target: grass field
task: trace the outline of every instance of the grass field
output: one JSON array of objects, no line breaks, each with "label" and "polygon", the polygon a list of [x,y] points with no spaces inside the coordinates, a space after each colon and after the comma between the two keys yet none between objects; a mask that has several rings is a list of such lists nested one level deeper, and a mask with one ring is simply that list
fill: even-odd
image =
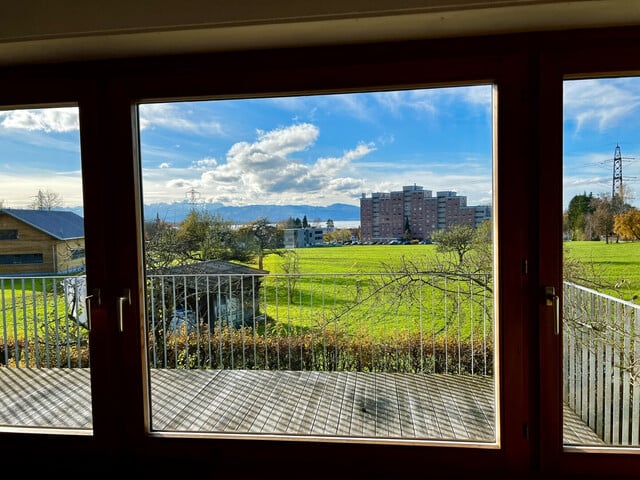
[{"label": "grass field", "polygon": [[[412,260],[431,257],[436,255],[436,245],[354,245],[348,246],[304,248],[294,250],[299,257],[299,273],[379,273],[387,270],[385,266],[399,267],[403,257]],[[272,273],[283,273],[282,262],[282,257],[272,254],[265,258],[264,268]]]},{"label": "grass field", "polygon": [[[468,335],[472,332],[471,324],[481,325],[491,308],[492,294],[487,299],[478,296],[488,294],[462,282],[455,286],[447,285],[448,290],[459,288],[459,294],[474,302],[476,310],[471,312],[468,307],[462,307],[460,299],[435,297],[429,285],[416,286],[415,279],[405,279],[405,284],[400,283],[380,289],[382,276],[370,275],[397,269],[403,261],[417,262],[438,256],[435,245],[355,245],[351,246],[305,248],[296,250],[299,274],[307,275],[294,284],[278,279],[266,284],[265,299],[268,314],[283,328],[322,328],[340,323],[342,327],[351,329],[364,328],[377,330],[381,332],[396,331],[402,322],[403,327],[415,329],[425,327],[414,319],[428,317],[432,331],[442,333],[453,325],[459,335]],[[578,258],[590,266],[590,275],[618,288],[604,292],[626,300],[637,301],[640,291],[640,243],[566,242],[564,246],[566,258]],[[18,299],[19,306],[12,313],[5,309],[17,301],[8,282],[3,283],[4,306],[4,325],[0,324],[2,335],[14,336],[24,329],[32,330],[32,321],[26,322],[20,317],[17,327],[9,316],[20,316],[26,312],[25,307],[33,298],[37,298],[38,317],[45,317],[40,283],[30,286],[29,281],[20,281],[25,290]],[[264,258],[264,269],[273,274],[284,274],[283,257],[273,254]],[[351,274],[351,276],[313,277],[309,274]],[[412,288],[406,288],[410,281],[414,281]]]},{"label": "grass field", "polygon": [[[386,271],[385,266],[398,267],[403,258],[414,261],[437,255],[435,245],[358,245],[354,246],[305,248],[296,250],[299,260],[299,272],[304,273],[353,273]],[[612,243],[585,241],[580,242],[574,241],[564,243],[564,253],[567,258],[579,259],[588,266],[592,280],[602,279],[605,283],[618,286],[617,292],[613,290],[605,292],[628,301],[635,296],[640,297],[640,242]],[[276,255],[265,257],[264,268],[272,273],[282,273],[282,258]]]},{"label": "grass field", "polygon": [[621,299],[639,303],[640,293],[640,242],[612,243],[608,244],[602,241],[573,241],[564,243],[564,253],[566,257],[579,259],[588,265],[593,265],[593,269],[590,273],[591,278],[596,281],[602,279],[607,285],[615,285],[616,289],[609,289],[604,292]]}]

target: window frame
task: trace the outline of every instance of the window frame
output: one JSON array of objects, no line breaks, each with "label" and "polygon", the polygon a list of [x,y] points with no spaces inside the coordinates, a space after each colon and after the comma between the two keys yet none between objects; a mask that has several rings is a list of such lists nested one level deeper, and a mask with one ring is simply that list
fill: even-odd
[{"label": "window frame", "polygon": [[[539,178],[546,178],[546,195],[539,195],[539,256],[547,260],[539,264],[541,290],[546,285],[554,286],[560,293],[562,288],[562,242],[553,242],[553,238],[562,239],[563,119],[563,90],[565,80],[596,78],[611,78],[640,75],[638,32],[622,29],[610,38],[593,37],[586,31],[577,33],[575,40],[580,46],[576,48],[546,48],[541,52],[539,73],[540,97],[546,101],[540,102],[539,129]],[[562,335],[554,335],[552,313],[541,301],[539,311],[540,319],[539,328],[540,388],[539,392],[540,417],[546,420],[540,423],[540,463],[542,471],[581,475],[623,478],[636,475],[640,468],[640,448],[613,447],[563,446],[562,429],[563,415],[558,406],[562,404]],[[559,212],[550,216],[545,212]],[[562,310],[562,294],[559,299]]]},{"label": "window frame", "polygon": [[[129,213],[120,217],[118,235],[137,239],[135,248],[120,258],[130,265],[142,265],[139,161],[135,109],[138,102],[238,98],[399,89],[493,83],[500,92],[494,134],[494,188],[507,197],[521,193],[528,174],[507,161],[499,162],[525,149],[520,144],[526,137],[509,138],[496,132],[520,118],[528,118],[526,98],[521,89],[531,89],[527,68],[528,55],[500,55],[488,53],[484,47],[470,53],[467,44],[454,44],[449,48],[427,51],[421,42],[411,42],[401,45],[373,45],[362,47],[295,49],[287,51],[209,55],[126,66],[135,73],[113,79],[110,85],[112,122],[133,127],[133,132],[120,129],[122,143],[110,142],[120,153],[111,155],[128,186],[117,200],[117,205],[130,207]],[[305,452],[307,458],[319,445],[341,457],[347,449],[354,456],[370,457],[373,451],[381,463],[397,464],[398,454],[414,468],[427,458],[433,468],[448,472],[452,464],[460,465],[461,456],[470,458],[469,467],[496,469],[505,463],[524,471],[531,463],[531,405],[526,395],[529,381],[527,371],[529,341],[524,335],[529,318],[525,306],[528,302],[528,280],[521,269],[513,270],[508,265],[520,265],[527,249],[528,225],[516,230],[507,227],[505,214],[515,218],[523,212],[503,204],[495,209],[497,232],[504,245],[495,275],[508,287],[494,297],[501,318],[513,318],[512,322],[500,322],[501,336],[495,352],[496,371],[501,372],[500,383],[496,391],[499,425],[498,448],[464,444],[394,445],[385,447],[355,442],[321,442],[312,438],[293,442],[289,439],[218,438],[189,438],[183,434],[149,432],[149,388],[139,323],[144,316],[143,307],[136,292],[141,292],[143,275],[140,268],[118,273],[134,294],[132,307],[125,309],[125,325],[136,325],[136,335],[123,339],[124,362],[137,368],[128,368],[126,383],[132,386],[124,403],[137,406],[125,412],[126,421],[135,437],[134,442],[142,451],[149,452],[160,446],[182,452],[187,444],[192,451],[217,447],[232,451],[248,441],[259,450],[281,448],[283,443]],[[501,297],[521,297],[521,302],[505,303]]]},{"label": "window frame", "polygon": [[[621,74],[639,71],[640,31],[618,28],[396,43],[256,51],[0,68],[0,105],[4,110],[16,106],[49,106],[72,103],[80,108],[82,164],[85,192],[88,289],[100,289],[102,304],[92,304],[92,392],[94,427],[93,437],[37,432],[0,432],[0,445],[5,453],[32,459],[32,451],[51,452],[51,459],[59,461],[60,452],[77,452],[90,460],[137,458],[146,468],[156,461],[164,472],[171,461],[181,473],[206,467],[235,464],[259,474],[275,458],[287,457],[287,469],[305,468],[323,458],[332,458],[334,467],[346,474],[414,474],[425,471],[445,478],[487,472],[594,474],[607,478],[611,474],[634,474],[640,466],[640,456],[618,452],[602,453],[562,448],[560,346],[550,330],[549,312],[541,300],[540,289],[545,285],[560,286],[561,248],[561,217],[546,212],[561,210],[562,146],[562,82],[565,77]],[[501,421],[500,448],[365,444],[232,438],[220,439],[176,437],[148,433],[148,391],[142,329],[140,191],[135,104],[149,99],[212,98],[297,94],[463,84],[471,82],[494,82],[499,90],[494,187],[499,196],[496,210],[499,251],[498,275],[501,287],[497,295],[501,330],[496,358],[500,373],[498,414]],[[125,336],[118,332],[115,300],[125,287],[132,291],[132,304],[124,307]]]}]

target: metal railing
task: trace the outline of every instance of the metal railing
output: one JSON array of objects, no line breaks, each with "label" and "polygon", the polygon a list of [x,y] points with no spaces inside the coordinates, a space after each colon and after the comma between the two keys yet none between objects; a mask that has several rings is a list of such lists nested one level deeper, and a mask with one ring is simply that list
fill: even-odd
[{"label": "metal railing", "polygon": [[157,368],[224,368],[337,371],[343,370],[364,371],[493,374],[493,300],[490,275],[447,275],[435,273],[370,273],[366,274],[210,275],[151,275],[147,280],[149,349],[151,366]]},{"label": "metal railing", "polygon": [[[211,275],[148,275],[146,280],[148,349],[150,365],[154,368],[217,368],[374,371],[396,372],[463,373],[489,375],[493,374],[493,299],[490,275],[448,275],[436,273],[371,273],[367,274]],[[86,285],[84,276],[68,277],[0,278],[0,288],[3,292],[0,331],[0,364],[18,367],[87,367],[89,359],[88,336],[85,304]]]},{"label": "metal railing", "polygon": [[564,400],[600,438],[609,445],[640,446],[640,305],[618,299],[578,285],[565,282],[563,296],[563,364]]},{"label": "metal railing", "polygon": [[0,277],[0,348],[0,365],[19,367],[87,367],[89,362],[87,319],[85,306],[86,290],[86,281],[84,276],[47,276],[43,277]]},{"label": "metal railing", "polygon": [[[493,375],[494,332],[491,276],[453,276],[434,273],[379,273],[375,274],[211,275],[149,275],[146,281],[149,364],[154,368],[178,368],[332,370],[441,373]],[[563,289],[563,399],[606,444],[640,446],[640,306],[565,281]],[[60,277],[40,277],[0,277],[0,366],[39,368],[81,368],[89,366],[85,276]]]}]

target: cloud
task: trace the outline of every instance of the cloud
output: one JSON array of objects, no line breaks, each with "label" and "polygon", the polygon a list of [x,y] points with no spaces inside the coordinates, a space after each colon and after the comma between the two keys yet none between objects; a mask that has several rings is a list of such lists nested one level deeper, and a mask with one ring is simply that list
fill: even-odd
[{"label": "cloud", "polygon": [[161,169],[166,169],[171,167],[171,163],[165,162],[164,162],[159,165],[160,170]]},{"label": "cloud", "polygon": [[192,167],[192,168],[199,169],[204,169],[214,167],[219,164],[215,158],[211,158],[207,157],[193,162]]},{"label": "cloud", "polygon": [[485,85],[467,87],[429,88],[403,91],[381,92],[372,95],[378,105],[395,116],[399,116],[406,111],[420,112],[435,115],[443,111],[448,111],[452,104],[461,103],[485,107],[491,104],[492,99],[491,88]]},{"label": "cloud", "polygon": [[256,140],[252,142],[237,142],[228,149],[225,163],[215,164],[200,175],[201,187],[205,194],[216,201],[221,201],[222,197],[230,198],[234,192],[239,197],[245,198],[251,203],[258,201],[271,201],[284,194],[287,201],[305,195],[307,202],[312,202],[317,192],[322,192],[324,196],[332,193],[343,193],[351,189],[362,189],[362,181],[349,177],[346,173],[352,170],[354,162],[364,157],[376,149],[374,144],[361,142],[355,148],[344,151],[342,155],[334,157],[304,158],[304,154],[317,140],[320,133],[318,127],[309,123],[300,123],[268,131],[258,131]]},{"label": "cloud", "polygon": [[619,124],[636,112],[640,104],[640,92],[637,84],[623,80],[605,79],[607,80],[574,80],[564,82],[564,119],[575,123],[575,131],[579,132],[584,128],[593,127],[600,131]]},{"label": "cloud", "polygon": [[223,133],[222,123],[214,121],[204,121],[194,122],[188,118],[194,115],[178,104],[156,103],[158,104],[144,104],[139,106],[139,128],[142,130],[159,127],[184,132],[190,132],[202,135],[209,135],[213,134],[220,135]]},{"label": "cloud", "polygon": [[372,143],[365,144],[361,143],[354,149],[346,152],[340,157],[333,157],[319,158],[312,169],[316,175],[327,177],[338,173],[353,162],[365,156],[376,149]]},{"label": "cloud", "polygon": [[19,129],[31,131],[56,132],[62,132],[77,131],[79,127],[78,109],[75,107],[62,107],[60,108],[50,108],[30,110],[14,110],[7,112],[0,112],[0,125],[5,128],[12,129]]}]

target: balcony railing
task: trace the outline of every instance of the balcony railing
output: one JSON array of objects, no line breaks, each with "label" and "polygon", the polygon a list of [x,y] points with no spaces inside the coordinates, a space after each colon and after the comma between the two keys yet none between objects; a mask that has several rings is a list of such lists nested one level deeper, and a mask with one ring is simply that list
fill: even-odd
[{"label": "balcony railing", "polygon": [[[147,280],[147,322],[149,361],[152,368],[188,368],[318,370],[493,374],[493,313],[490,275],[455,276],[432,273],[377,274],[213,275],[148,275]],[[68,277],[0,278],[0,288],[4,293],[2,301],[0,364],[18,367],[88,367],[88,345],[85,277]]]},{"label": "balcony railing", "polygon": [[151,365],[156,368],[193,368],[343,371],[363,371],[491,374],[493,370],[493,323],[490,275],[447,275],[431,273],[378,274],[216,275],[150,275],[147,280],[149,349]]},{"label": "balcony railing", "polygon": [[[455,276],[432,273],[252,275],[148,275],[146,288],[147,306],[146,324],[150,367],[160,369],[230,369],[439,373],[493,375],[493,298],[491,276]],[[640,306],[570,283],[563,284],[563,370],[565,402],[606,444],[640,446]],[[89,364],[85,276],[51,277],[1,277],[0,366],[20,368],[86,368]]]},{"label": "balcony railing", "polygon": [[624,301],[575,284],[565,283],[563,296],[564,400],[600,438],[609,444],[640,446],[640,305]]}]

